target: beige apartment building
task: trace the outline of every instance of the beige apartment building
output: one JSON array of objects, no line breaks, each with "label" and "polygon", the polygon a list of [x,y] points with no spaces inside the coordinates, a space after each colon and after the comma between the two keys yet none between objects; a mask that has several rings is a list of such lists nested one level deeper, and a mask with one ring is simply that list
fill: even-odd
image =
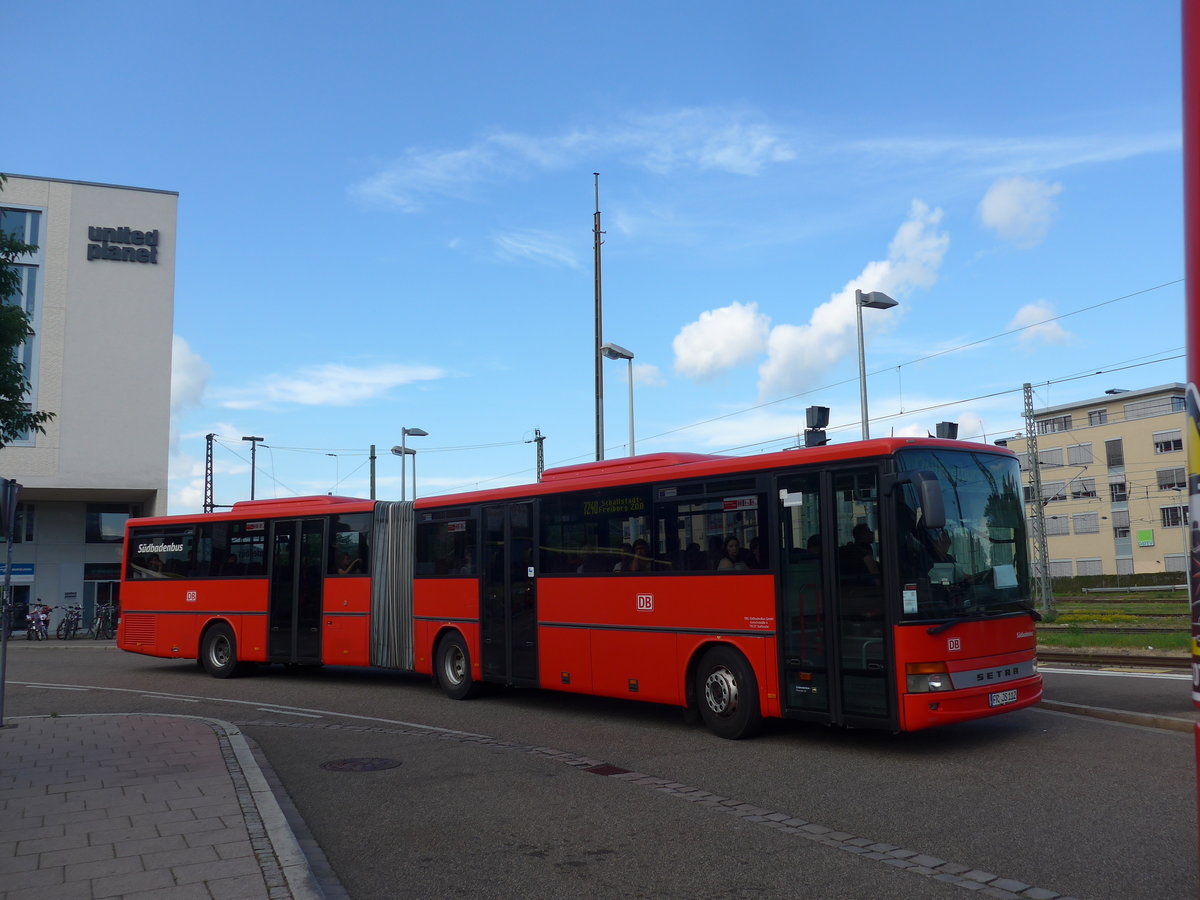
[{"label": "beige apartment building", "polygon": [[37,599],[54,606],[81,605],[87,622],[96,603],[118,601],[123,526],[127,517],[166,513],[177,204],[176,192],[10,174],[0,197],[0,227],[38,249],[17,261],[21,284],[20,302],[28,313],[35,333],[18,351],[30,383],[29,404],[56,415],[43,434],[30,432],[0,449],[0,475],[23,484],[10,575],[13,604],[20,610]]},{"label": "beige apartment building", "polygon": [[[1187,570],[1188,515],[1187,462],[1184,446],[1185,384],[1175,383],[1146,389],[1107,391],[1103,397],[1034,410],[1038,459],[1031,459],[1028,435],[1022,434],[995,442],[1016,451],[1021,463],[1028,513],[1032,520],[1038,502],[1044,510],[1050,576],[1119,575],[1179,572],[1181,582]],[[1034,498],[1032,465],[1040,465],[1041,497]]]}]

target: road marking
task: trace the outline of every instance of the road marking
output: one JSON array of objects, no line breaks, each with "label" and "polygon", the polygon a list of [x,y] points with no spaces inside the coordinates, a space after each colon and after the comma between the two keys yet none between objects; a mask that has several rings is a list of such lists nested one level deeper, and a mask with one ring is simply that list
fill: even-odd
[{"label": "road marking", "polygon": [[302,712],[295,711],[285,708],[278,708],[256,707],[259,711],[311,718],[316,719],[323,718],[323,716]]},{"label": "road marking", "polygon": [[[148,692],[143,689],[132,689],[112,687],[61,685],[53,685],[15,681],[10,683],[26,686],[32,686],[54,689],[84,691],[96,689],[114,692],[136,694],[146,697],[161,697],[170,699],[215,702],[260,708],[261,701],[250,701],[200,695],[181,695],[162,692]],[[468,738],[486,738],[490,736],[431,725],[371,716],[358,715],[335,711],[305,708],[279,706],[271,711],[282,712],[290,709],[302,714],[311,713],[327,716],[415,728],[426,731]]]},{"label": "road marking", "polygon": [[190,698],[159,694],[143,693],[142,696],[146,699],[163,699],[174,700],[181,702],[197,703],[201,700]]},{"label": "road marking", "polygon": [[1055,674],[1084,675],[1108,677],[1150,678],[1191,681],[1193,677],[1189,674],[1169,673],[1156,673],[1102,670],[1058,668],[1038,666],[1038,674]]},{"label": "road marking", "polygon": [[55,690],[68,691],[85,692],[92,689],[88,687],[83,687],[59,685],[44,684],[26,683],[25,686],[36,689]]}]

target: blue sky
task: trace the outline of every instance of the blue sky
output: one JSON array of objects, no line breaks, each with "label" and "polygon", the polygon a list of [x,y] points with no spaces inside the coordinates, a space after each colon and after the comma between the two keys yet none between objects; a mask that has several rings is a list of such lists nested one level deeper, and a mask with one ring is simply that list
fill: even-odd
[{"label": "blue sky", "polygon": [[[901,304],[890,311],[864,310],[872,435],[927,433],[941,420],[959,421],[961,437],[989,441],[1022,428],[1022,382],[1034,383],[1039,406],[1184,379],[1179,3],[1170,2],[654,3],[266,3],[143,4],[108,12],[82,2],[16,2],[4,12],[10,114],[0,171],[179,191],[171,512],[200,508],[205,433],[217,432],[215,500],[226,504],[249,496],[249,434],[261,435],[257,496],[367,492],[367,447],[378,445],[378,496],[399,497],[399,460],[386,451],[415,426],[420,495],[533,480],[535,427],[543,432],[548,466],[594,459],[592,220],[598,171],[603,228],[604,339],[633,350],[637,452],[680,450],[750,454],[794,445],[808,405],[830,406],[834,442],[860,434],[853,290],[884,290]],[[608,456],[628,453],[627,363],[605,362]]]}]

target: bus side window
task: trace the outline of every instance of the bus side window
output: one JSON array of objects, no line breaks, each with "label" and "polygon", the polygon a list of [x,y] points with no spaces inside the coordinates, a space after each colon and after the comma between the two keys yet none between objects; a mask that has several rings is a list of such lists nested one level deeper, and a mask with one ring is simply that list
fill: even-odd
[{"label": "bus side window", "polygon": [[341,515],[332,519],[329,535],[329,549],[327,575],[370,575],[370,539],[372,524],[372,513],[364,512]]}]

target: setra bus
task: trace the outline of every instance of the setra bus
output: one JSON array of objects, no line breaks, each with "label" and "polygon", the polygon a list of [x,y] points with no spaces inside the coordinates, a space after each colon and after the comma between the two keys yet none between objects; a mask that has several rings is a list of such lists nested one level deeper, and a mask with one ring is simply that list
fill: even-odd
[{"label": "setra bus", "polygon": [[753,734],[765,716],[857,727],[914,730],[1025,708],[1043,697],[1037,669],[1022,488],[1016,457],[1004,448],[949,440],[885,438],[744,457],[665,453],[548,469],[539,483],[395,503],[327,496],[241,502],[217,514],[133,519],[127,524],[118,646],[126,651],[197,661],[213,676],[230,677],[258,664],[377,666],[430,674],[449,697],[465,700],[487,683],[634,699],[681,706],[723,738]]}]

